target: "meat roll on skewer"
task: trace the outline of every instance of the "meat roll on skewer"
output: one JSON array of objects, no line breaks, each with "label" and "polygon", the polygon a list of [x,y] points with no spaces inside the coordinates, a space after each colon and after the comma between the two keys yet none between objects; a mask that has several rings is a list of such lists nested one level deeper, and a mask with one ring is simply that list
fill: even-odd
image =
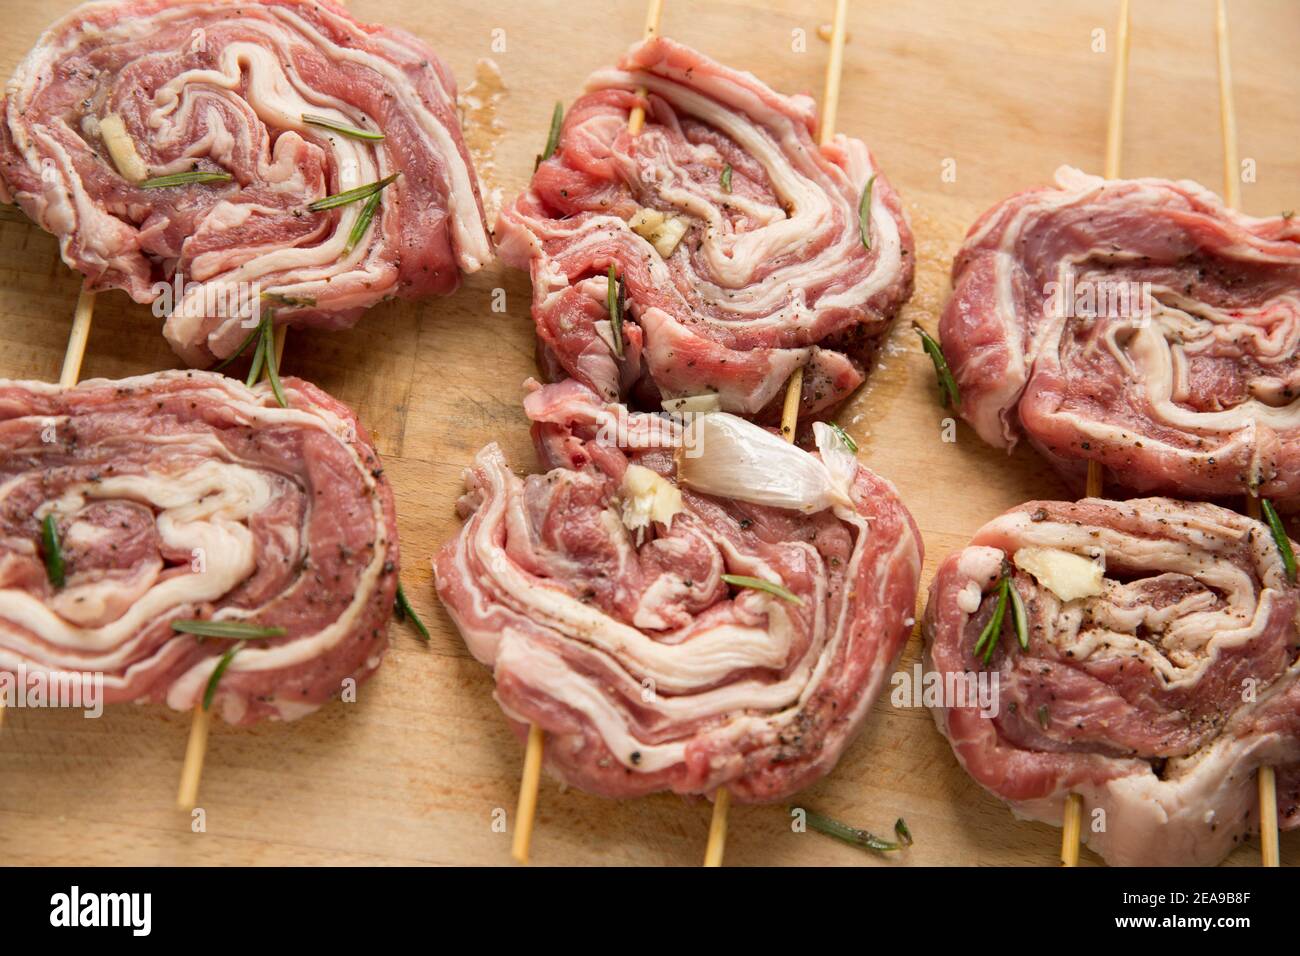
[{"label": "meat roll on skewer", "polygon": [[[862,141],[840,135],[826,148],[815,143],[816,108],[808,96],[780,96],[750,74],[732,70],[676,42],[656,37],[633,47],[615,69],[598,71],[566,115],[553,156],[542,161],[528,190],[502,213],[496,233],[504,261],[531,271],[541,364],[552,378],[574,377],[606,399],[658,411],[661,400],[715,394],[723,410],[772,422],[778,420],[786,382],[799,366],[805,370],[799,419],[824,418],[865,379],[875,345],[913,288],[913,240],[898,197]],[[645,127],[633,135],[628,116],[639,102],[646,105]]]},{"label": "meat roll on skewer", "polygon": [[915,525],[890,484],[859,465],[835,429],[817,424],[819,456],[788,444],[774,434],[735,416],[719,412],[683,420],[625,411],[572,380],[534,389],[524,402],[547,473],[520,478],[511,471],[496,444],[482,450],[466,473],[465,526],[433,560],[438,591],[476,658],[493,668],[499,702],[521,736],[534,723],[546,731],[546,762],[566,782],[603,796],[630,797],[662,790],[705,795],[725,785],[739,801],[778,801],[828,773],[861,724],[910,632],[923,546]]},{"label": "meat roll on skewer", "polygon": [[941,565],[931,587],[924,623],[926,665],[954,689],[982,670],[997,680],[993,709],[951,696],[933,714],[964,769],[1019,816],[1059,825],[1067,793],[1081,794],[1085,810],[1082,838],[1112,865],[1200,865],[1217,863],[1258,828],[1255,770],[1270,765],[1277,767],[1278,819],[1284,829],[1300,825],[1300,592],[1268,526],[1218,506],[1152,498],[1131,501],[1030,502],[996,519]]},{"label": "meat roll on skewer", "polygon": [[1057,173],[1057,187],[1025,191],[992,208],[973,226],[953,266],[954,294],[939,325],[943,350],[960,389],[960,412],[989,444],[1010,448],[1022,435],[1081,487],[1089,459],[1104,464],[1106,488],[1200,498],[1252,494],[1284,501],[1300,495],[1300,223],[1290,218],[1256,219],[1230,210],[1196,183],[1159,180],[1105,180],[1065,167]]},{"label": "meat roll on skewer", "polygon": [[[349,409],[308,383],[289,377],[281,382],[289,407],[281,407],[268,384],[253,388],[213,373],[172,371],[114,381],[92,380],[70,389],[34,382],[0,382],[0,671],[103,681],[103,702],[160,701],[185,711],[204,699],[231,724],[249,724],[263,718],[292,719],[314,710],[340,692],[346,679],[364,680],[378,667],[387,644],[386,628],[397,588],[398,547],[392,494],[370,440]],[[220,660],[240,640],[240,648],[212,682]]]},{"label": "meat roll on skewer", "polygon": [[247,319],[261,294],[276,307],[276,321],[330,328],[351,327],[366,308],[387,298],[446,293],[492,257],[477,184],[460,131],[454,80],[444,64],[420,41],[399,30],[359,24],[333,3],[292,0],[125,0],[84,5],[50,27],[11,79],[0,129],[0,198],[18,202],[36,222],[59,237],[64,261],[87,276],[90,290],[121,288],[139,302],[169,305],[164,333],[179,356],[194,366],[228,356],[245,340]]}]

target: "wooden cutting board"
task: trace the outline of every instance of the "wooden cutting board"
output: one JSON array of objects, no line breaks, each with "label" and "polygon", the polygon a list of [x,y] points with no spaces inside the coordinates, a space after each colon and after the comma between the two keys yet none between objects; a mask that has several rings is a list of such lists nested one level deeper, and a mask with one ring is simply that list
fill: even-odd
[{"label": "wooden cutting board", "polygon": [[[459,526],[453,512],[464,467],[478,447],[497,440],[522,472],[535,466],[520,403],[522,380],[535,372],[527,277],[493,265],[446,300],[381,305],[349,333],[290,333],[284,366],[351,404],[373,431],[397,493],[405,588],[434,633],[427,647],[396,623],[386,663],[353,704],[335,703],[303,721],[244,730],[214,727],[201,792],[206,829],[198,834],[173,801],[190,717],[157,707],[120,706],[96,721],[59,711],[9,711],[0,738],[0,860],[23,864],[507,864],[510,838],[493,821],[513,816],[522,752],[493,703],[489,674],[468,655],[433,593],[429,556]],[[1031,452],[992,452],[965,425],[945,444],[932,371],[906,326],[914,318],[933,328],[947,293],[950,258],[975,215],[1010,192],[1047,181],[1060,163],[1101,171],[1117,0],[925,0],[902,3],[855,0],[851,13],[839,126],[867,140],[905,199],[918,239],[918,288],[869,384],[840,416],[872,468],[895,481],[925,534],[927,573],[987,520],[1025,499],[1068,495]],[[733,807],[726,861],[730,864],[1054,864],[1060,832],[1017,820],[962,772],[924,709],[896,709],[883,699],[835,772],[803,795],[801,803],[886,834],[901,814],[917,838],[908,854],[885,861],[815,835],[791,833],[786,807]],[[498,63],[507,88],[491,108],[472,110],[472,137],[491,206],[525,186],[557,98],[571,103],[589,71],[611,62],[641,32],[642,2],[354,0],[356,16],[405,28],[433,44],[467,88],[483,56]],[[1211,0],[1140,0],[1133,4],[1132,59],[1123,173],[1194,178],[1218,190],[1222,181]],[[1253,161],[1256,181],[1243,186],[1243,208],[1261,216],[1299,207],[1300,5],[1290,0],[1232,0],[1230,15],[1242,157]],[[545,781],[534,840],[535,863],[698,865],[711,814],[708,804],[665,795],[631,802],[604,801]],[[730,64],[754,71],[779,90],[820,94],[827,47],[816,31],[831,16],[832,0],[666,0],[664,31]],[[50,237],[8,207],[0,211],[0,376],[56,379],[79,286]],[[149,310],[114,292],[100,296],[83,375],[121,377],[176,365]],[[0,70],[6,77],[52,18],[75,6],[71,0],[5,0]],[[1283,835],[1283,863],[1300,863],[1300,834]],[[1255,865],[1257,842],[1234,853],[1231,864]],[[505,289],[507,315],[490,310],[495,289]],[[910,670],[918,655],[914,637],[900,666]],[[1093,51],[1104,30],[1108,52]]]}]

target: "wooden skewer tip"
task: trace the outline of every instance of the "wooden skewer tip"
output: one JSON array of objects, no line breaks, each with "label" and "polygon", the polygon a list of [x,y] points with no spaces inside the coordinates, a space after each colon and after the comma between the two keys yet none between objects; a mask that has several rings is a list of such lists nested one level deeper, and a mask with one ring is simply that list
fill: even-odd
[{"label": "wooden skewer tip", "polygon": [[187,811],[193,810],[197,804],[199,786],[206,752],[210,725],[210,714],[199,702],[194,709],[178,793],[177,802],[180,809]]},{"label": "wooden skewer tip", "polygon": [[518,863],[526,865],[528,860],[539,789],[545,738],[544,732],[538,724],[532,724],[529,729],[519,795],[511,855]]},{"label": "wooden skewer tip", "polygon": [[716,868],[722,865],[726,842],[730,793],[726,787],[720,787],[715,793],[709,833],[704,862],[705,868]]},{"label": "wooden skewer tip", "polygon": [[[1225,0],[1216,0],[1215,11],[1216,48],[1219,86],[1221,129],[1223,143],[1223,180],[1225,204],[1232,209],[1239,209],[1241,204],[1238,149],[1238,137],[1233,90],[1226,6]],[[1276,773],[1272,766],[1259,767],[1257,778],[1260,824],[1261,864],[1266,867],[1280,866],[1280,855],[1277,810]],[[1252,493],[1245,496],[1245,510],[1248,517],[1259,521],[1263,515],[1260,497]]]},{"label": "wooden skewer tip", "polygon": [[1108,179],[1118,178],[1121,166],[1123,130],[1130,43],[1129,38],[1129,0],[1121,0],[1118,20],[1116,57],[1114,62],[1111,97],[1108,121],[1104,176]]},{"label": "wooden skewer tip", "polygon": [[1062,865],[1066,867],[1077,867],[1079,859],[1083,812],[1082,797],[1076,793],[1070,793],[1067,797],[1064,812],[1062,832],[1062,844],[1061,857]]},{"label": "wooden skewer tip", "polygon": [[1264,867],[1280,867],[1279,829],[1278,824],[1275,768],[1271,766],[1263,766],[1259,768],[1257,777],[1260,811],[1261,862]]}]

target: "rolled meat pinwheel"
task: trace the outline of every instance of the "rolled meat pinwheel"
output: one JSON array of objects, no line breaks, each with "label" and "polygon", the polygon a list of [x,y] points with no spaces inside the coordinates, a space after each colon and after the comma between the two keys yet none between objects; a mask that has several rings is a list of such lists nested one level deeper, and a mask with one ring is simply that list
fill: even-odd
[{"label": "rolled meat pinwheel", "polygon": [[310,384],[288,377],[281,383],[288,407],[281,407],[268,384],[253,388],[213,373],[172,371],[120,380],[90,380],[70,389],[36,382],[0,381],[0,674],[20,682],[80,682],[105,703],[162,701],[181,711],[204,701],[232,725],[303,716],[372,673],[383,658],[398,579],[398,545],[392,494],[370,440],[349,409]]},{"label": "rolled meat pinwheel", "polygon": [[1055,186],[1018,193],[985,213],[971,229],[953,265],[954,293],[940,321],[942,348],[960,391],[960,411],[987,443],[1009,449],[1023,435],[1065,474],[1081,484],[1089,459],[1104,464],[1106,488],[1200,498],[1254,493],[1283,501],[1300,496],[1300,223],[1289,217],[1257,219],[1232,211],[1197,183],[1148,179],[1107,181],[1063,166]]},{"label": "rolled meat pinwheel", "polygon": [[572,380],[533,390],[524,403],[546,473],[518,478],[494,443],[482,450],[466,473],[465,526],[433,559],[438,592],[474,656],[493,669],[497,700],[521,737],[533,723],[545,730],[545,763],[567,783],[609,797],[632,797],[658,791],[705,795],[724,785],[741,802],[777,801],[828,774],[864,719],[911,630],[922,557],[921,537],[890,483],[860,466],[837,432],[817,423],[818,455],[796,448],[769,431],[725,412],[681,418],[627,412]]},{"label": "rolled meat pinwheel", "polygon": [[197,367],[232,354],[247,337],[246,319],[261,301],[274,306],[276,322],[331,328],[350,328],[366,308],[388,298],[448,293],[492,256],[471,160],[461,136],[453,75],[423,42],[399,30],[360,24],[330,0],[117,0],[81,6],[49,28],[10,80],[0,131],[0,199],[18,202],[31,218],[59,238],[64,261],[85,275],[91,289],[119,288],[167,317],[163,332],[180,357]]},{"label": "rolled meat pinwheel", "polygon": [[[825,417],[864,380],[876,345],[913,288],[913,240],[899,198],[863,142],[840,134],[825,148],[815,144],[816,110],[810,97],[778,95],[751,74],[732,70],[676,42],[656,37],[633,47],[616,68],[593,73],[584,95],[569,108],[552,154],[542,159],[528,190],[502,213],[495,233],[504,262],[531,272],[541,364],[551,378],[574,377],[606,399],[657,411],[662,400],[715,394],[723,410],[749,417],[777,418],[789,374],[804,367],[800,421]],[[646,109],[645,126],[633,135],[628,118],[638,104]]]},{"label": "rolled meat pinwheel", "polygon": [[[1279,822],[1286,829],[1300,825],[1300,603],[1293,564],[1266,525],[1214,505],[1150,498],[1130,501],[1030,502],[986,524],[964,549],[943,561],[932,583],[924,619],[925,665],[942,683],[947,698],[932,713],[962,766],[978,783],[1024,818],[1060,825],[1067,793],[1080,793],[1084,808],[1083,840],[1110,863],[1126,865],[1201,865],[1217,863],[1259,828],[1256,770],[1276,766]],[[978,680],[993,681],[992,707],[976,703],[968,689]]]}]

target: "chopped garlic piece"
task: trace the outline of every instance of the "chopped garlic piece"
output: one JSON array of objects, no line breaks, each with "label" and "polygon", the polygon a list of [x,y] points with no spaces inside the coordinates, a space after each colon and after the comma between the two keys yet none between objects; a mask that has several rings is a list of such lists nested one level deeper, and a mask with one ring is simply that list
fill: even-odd
[{"label": "chopped garlic piece", "polygon": [[662,400],[661,406],[664,411],[677,414],[690,414],[694,413],[707,414],[721,411],[721,401],[718,393],[707,393]]},{"label": "chopped garlic piece", "polygon": [[625,473],[622,482],[623,503],[622,508],[622,522],[630,530],[641,530],[656,521],[670,527],[674,516],[684,510],[681,492],[675,485],[650,469],[630,463]]},{"label": "chopped garlic piece", "polygon": [[628,225],[636,232],[652,244],[661,257],[666,259],[671,256],[687,230],[687,223],[684,218],[666,215],[660,211],[648,208],[642,208],[628,220]]},{"label": "chopped garlic piece", "polygon": [[1075,553],[1054,548],[1026,547],[1016,551],[1013,560],[1016,565],[1034,577],[1037,581],[1064,601],[1098,595],[1103,591],[1103,567],[1100,562]]},{"label": "chopped garlic piece", "polygon": [[134,142],[127,131],[123,120],[118,114],[110,113],[99,122],[100,132],[111,157],[119,173],[130,182],[137,183],[147,178],[149,171],[136,149]]}]

